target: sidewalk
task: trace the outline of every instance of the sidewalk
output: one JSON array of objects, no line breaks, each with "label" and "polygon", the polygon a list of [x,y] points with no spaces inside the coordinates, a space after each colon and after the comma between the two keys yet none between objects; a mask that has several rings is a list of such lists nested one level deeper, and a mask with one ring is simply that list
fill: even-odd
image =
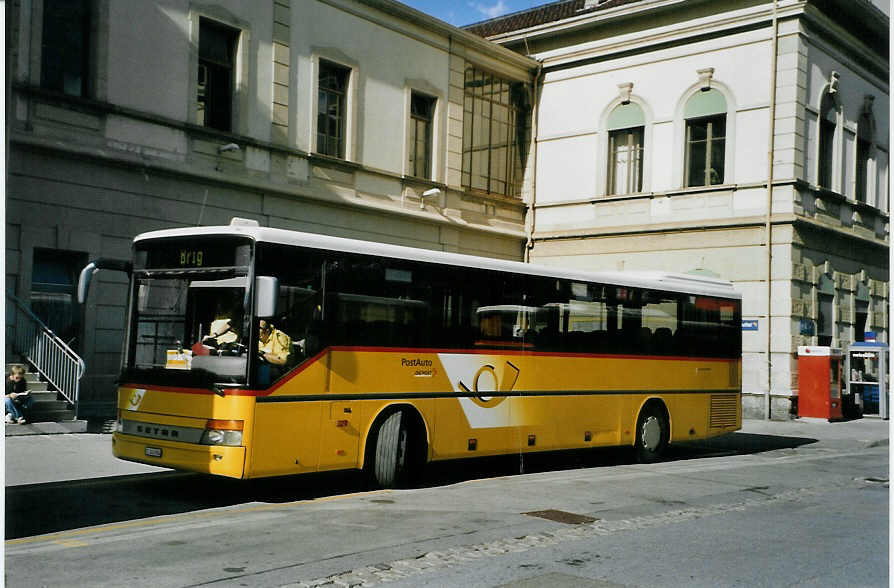
[{"label": "sidewalk", "polygon": [[83,433],[87,433],[87,422],[82,420],[76,420],[74,421],[52,422],[27,423],[22,425],[5,423],[5,437],[11,437],[29,435],[45,435],[62,434]]}]

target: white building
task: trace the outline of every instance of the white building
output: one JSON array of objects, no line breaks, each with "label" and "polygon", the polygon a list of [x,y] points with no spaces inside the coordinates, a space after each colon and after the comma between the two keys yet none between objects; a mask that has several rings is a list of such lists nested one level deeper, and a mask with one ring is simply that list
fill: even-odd
[{"label": "white building", "polygon": [[807,344],[844,346],[871,331],[887,342],[889,330],[889,9],[887,3],[862,1],[566,0],[466,27],[470,31],[539,60],[535,134],[536,179],[527,217],[531,261],[590,269],[657,269],[704,272],[732,280],[743,294],[743,383],[745,416],[789,417],[798,391],[796,347]]}]

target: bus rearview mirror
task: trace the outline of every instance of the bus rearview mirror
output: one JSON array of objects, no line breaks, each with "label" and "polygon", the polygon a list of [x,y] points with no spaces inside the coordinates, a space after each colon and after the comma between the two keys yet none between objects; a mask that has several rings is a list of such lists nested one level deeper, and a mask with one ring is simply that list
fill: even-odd
[{"label": "bus rearview mirror", "polygon": [[268,318],[276,315],[278,294],[278,279],[271,276],[257,276],[255,282],[255,315],[259,318]]},{"label": "bus rearview mirror", "polygon": [[107,269],[126,273],[129,278],[132,271],[132,263],[127,260],[120,260],[104,258],[98,258],[87,264],[81,271],[79,276],[77,292],[78,303],[82,304],[86,301],[89,289],[90,282],[94,274],[99,270]]}]

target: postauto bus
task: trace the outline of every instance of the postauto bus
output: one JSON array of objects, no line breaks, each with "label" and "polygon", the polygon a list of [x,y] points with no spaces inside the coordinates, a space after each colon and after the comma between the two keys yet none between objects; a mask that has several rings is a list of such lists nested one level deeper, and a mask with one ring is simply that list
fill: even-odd
[{"label": "postauto bus", "polygon": [[[683,274],[621,272],[593,273],[260,227],[256,222],[236,219],[228,226],[185,228],[148,232],[134,238],[132,261],[96,260],[82,270],[79,290],[85,298],[91,274],[102,268],[128,272],[131,279],[113,451],[119,459],[244,479],[353,468],[366,469],[382,487],[408,484],[428,461],[605,446],[631,446],[642,461],[657,460],[670,443],[702,439],[734,431],[741,427],[741,298],[728,282]],[[259,321],[270,323],[285,362],[270,366],[259,353]],[[228,345],[206,345],[213,326],[225,324],[230,335]]]}]

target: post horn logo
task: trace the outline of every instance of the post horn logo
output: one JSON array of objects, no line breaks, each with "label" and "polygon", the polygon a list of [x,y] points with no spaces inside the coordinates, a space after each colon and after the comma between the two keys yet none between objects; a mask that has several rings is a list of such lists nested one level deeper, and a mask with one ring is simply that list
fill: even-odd
[{"label": "post horn logo", "polygon": [[[473,379],[473,385],[471,391],[465,383],[459,380],[458,384],[462,391],[470,394],[470,398],[481,407],[491,408],[499,404],[507,398],[504,394],[512,391],[518,379],[521,370],[510,362],[506,360],[502,374],[498,374],[496,369],[493,365],[485,364],[478,369]],[[497,396],[493,396],[486,394],[496,392],[504,393]]]}]

